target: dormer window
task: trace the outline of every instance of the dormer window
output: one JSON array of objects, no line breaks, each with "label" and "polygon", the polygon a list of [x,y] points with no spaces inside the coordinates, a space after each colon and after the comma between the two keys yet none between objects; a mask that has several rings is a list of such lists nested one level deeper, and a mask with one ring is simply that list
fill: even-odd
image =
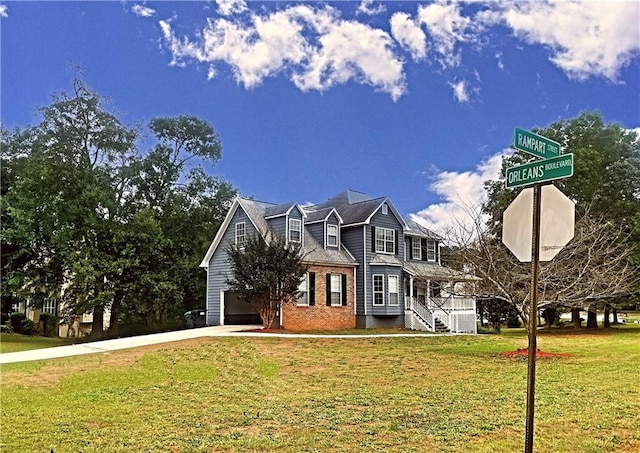
[{"label": "dormer window", "polygon": [[382,214],[384,215],[388,215],[388,206],[387,204],[383,204],[382,207]]},{"label": "dormer window", "polygon": [[289,242],[301,242],[302,234],[301,224],[301,220],[297,219],[289,219],[288,223],[289,229]]},{"label": "dormer window", "polygon": [[338,229],[337,225],[328,224],[327,227],[327,246],[337,247],[338,243]]}]

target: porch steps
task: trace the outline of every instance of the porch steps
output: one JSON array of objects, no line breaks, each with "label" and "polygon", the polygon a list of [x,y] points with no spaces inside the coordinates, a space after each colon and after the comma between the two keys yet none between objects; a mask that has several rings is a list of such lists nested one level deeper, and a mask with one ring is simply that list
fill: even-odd
[{"label": "porch steps", "polygon": [[438,332],[445,333],[449,333],[451,332],[448,326],[438,318],[434,318],[435,320],[435,331]]}]

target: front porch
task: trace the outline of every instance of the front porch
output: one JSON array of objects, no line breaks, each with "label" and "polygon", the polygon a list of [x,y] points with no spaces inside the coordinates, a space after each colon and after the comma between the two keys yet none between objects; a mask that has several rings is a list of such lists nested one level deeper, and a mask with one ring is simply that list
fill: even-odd
[{"label": "front porch", "polygon": [[413,266],[405,268],[408,275],[405,279],[405,327],[416,330],[421,330],[458,333],[477,333],[476,299],[473,295],[473,286],[478,279],[449,268],[433,265]]}]

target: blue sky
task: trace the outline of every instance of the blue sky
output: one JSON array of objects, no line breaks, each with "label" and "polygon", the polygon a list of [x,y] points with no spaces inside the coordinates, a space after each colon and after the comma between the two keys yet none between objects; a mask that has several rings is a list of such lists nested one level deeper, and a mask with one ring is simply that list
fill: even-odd
[{"label": "blue sky", "polygon": [[211,122],[223,142],[223,159],[210,171],[231,181],[243,194],[267,201],[321,202],[348,187],[375,196],[389,196],[400,211],[436,227],[458,212],[460,205],[483,201],[482,181],[496,176],[501,154],[507,153],[516,127],[531,129],[593,109],[628,128],[640,128],[640,2],[453,1],[383,2],[251,2],[223,0],[216,2],[62,2],[4,1],[0,3],[1,117],[4,127],[21,127],[38,122],[36,107],[50,104],[51,93],[71,90],[72,63],[84,67],[84,81],[102,95],[110,97],[126,123],[146,122],[153,117],[192,114]]}]

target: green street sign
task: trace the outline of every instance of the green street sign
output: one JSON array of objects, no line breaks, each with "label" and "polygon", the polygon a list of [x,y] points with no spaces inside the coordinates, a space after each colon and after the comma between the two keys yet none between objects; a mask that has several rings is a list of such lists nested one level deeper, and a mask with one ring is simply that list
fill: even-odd
[{"label": "green street sign", "polygon": [[512,188],[537,183],[569,177],[573,176],[573,153],[559,155],[552,158],[536,161],[519,166],[508,168],[506,171],[506,179],[505,184],[506,188]]},{"label": "green street sign", "polygon": [[534,156],[544,158],[542,159],[552,158],[560,155],[560,144],[547,138],[519,128],[515,128],[514,139],[513,145],[517,149],[525,152]]}]

